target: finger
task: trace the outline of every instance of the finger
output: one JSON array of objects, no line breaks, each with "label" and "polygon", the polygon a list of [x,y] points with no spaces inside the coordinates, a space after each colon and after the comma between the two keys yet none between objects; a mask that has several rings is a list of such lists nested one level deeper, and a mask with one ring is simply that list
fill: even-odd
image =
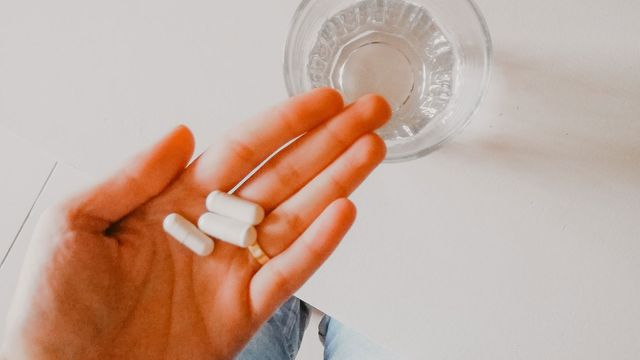
[{"label": "finger", "polygon": [[379,95],[369,95],[361,98],[338,115],[313,130],[278,154],[266,164],[236,192],[239,196],[262,205],[268,212],[297,191],[305,184],[326,167],[364,134],[374,131],[385,123],[391,117],[391,110],[387,102]]},{"label": "finger", "polygon": [[266,318],[283,302],[291,296],[321,265],[330,255],[354,222],[356,214],[355,206],[348,199],[340,199],[333,202],[297,240],[285,251],[265,264],[254,276],[250,285],[250,296],[254,313],[260,318]]},{"label": "finger", "polygon": [[92,227],[97,231],[103,231],[141,205],[158,194],[179,174],[184,170],[193,154],[194,146],[194,139],[190,130],[184,126],[179,126],[148,150],[138,155],[126,166],[107,180],[85,193],[73,199],[70,204],[71,213],[91,221],[82,222]]},{"label": "finger", "polygon": [[384,158],[386,149],[383,141],[376,134],[367,134],[354,143],[350,148],[333,163],[299,191],[272,211],[258,228],[258,238],[262,247],[269,256],[278,254],[286,249],[292,241],[298,237],[328,205],[337,199],[346,197],[360,185],[366,178],[381,162]]},{"label": "finger", "polygon": [[185,174],[185,181],[188,186],[192,186],[201,192],[208,192],[215,189],[225,191],[230,190],[255,168],[277,150],[290,141],[314,128],[323,122],[331,118],[343,109],[343,103],[340,94],[335,90],[327,88],[322,88],[294,97],[263,115],[241,125],[228,135],[226,140],[208,150],[191,166]]}]

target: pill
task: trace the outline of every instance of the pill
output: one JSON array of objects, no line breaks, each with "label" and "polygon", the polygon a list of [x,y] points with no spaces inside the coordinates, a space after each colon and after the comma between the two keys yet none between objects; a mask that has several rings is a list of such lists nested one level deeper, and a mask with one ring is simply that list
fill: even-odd
[{"label": "pill", "polygon": [[199,230],[196,226],[180,215],[173,212],[164,218],[163,225],[164,230],[176,240],[200,256],[205,256],[210,255],[214,248],[214,244],[213,240]]},{"label": "pill", "polygon": [[239,221],[255,225],[259,224],[264,219],[264,211],[261,206],[252,202],[221,191],[214,191],[207,196],[206,202],[206,206],[209,211],[214,213],[235,219]]},{"label": "pill", "polygon": [[223,216],[215,213],[207,212],[202,215],[198,221],[198,227],[205,233],[222,241],[241,247],[247,247],[256,241],[257,233],[254,227],[250,224],[239,221],[235,219]]}]

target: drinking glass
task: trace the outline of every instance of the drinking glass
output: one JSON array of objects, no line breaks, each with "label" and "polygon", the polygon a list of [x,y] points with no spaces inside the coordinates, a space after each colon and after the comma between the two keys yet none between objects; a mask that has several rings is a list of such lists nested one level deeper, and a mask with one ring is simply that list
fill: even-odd
[{"label": "drinking glass", "polygon": [[392,119],[378,131],[388,148],[386,161],[404,161],[424,156],[440,146],[465,127],[478,106],[487,86],[490,68],[491,42],[488,28],[476,5],[470,0],[303,0],[294,15],[285,50],[284,73],[287,89],[292,96],[314,88],[328,86],[338,89],[348,103],[367,93],[378,93],[387,99],[393,110]]}]

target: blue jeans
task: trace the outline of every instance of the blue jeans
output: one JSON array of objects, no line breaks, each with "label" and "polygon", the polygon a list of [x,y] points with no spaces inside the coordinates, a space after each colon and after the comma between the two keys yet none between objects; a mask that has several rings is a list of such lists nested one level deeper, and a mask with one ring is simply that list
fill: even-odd
[{"label": "blue jeans", "polygon": [[[261,328],[235,360],[293,360],[296,356],[309,320],[310,309],[308,305],[299,299],[292,297],[280,307],[272,317]],[[318,334],[324,346],[324,360],[358,360],[362,359],[373,360],[392,359],[393,357],[385,349],[372,343],[361,335],[347,328],[336,320],[325,315],[319,325]]]}]

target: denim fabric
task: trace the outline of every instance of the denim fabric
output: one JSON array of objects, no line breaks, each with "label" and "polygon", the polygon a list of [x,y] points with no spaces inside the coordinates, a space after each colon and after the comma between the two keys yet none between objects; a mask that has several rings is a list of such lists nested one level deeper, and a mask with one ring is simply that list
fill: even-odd
[{"label": "denim fabric", "polygon": [[389,360],[394,359],[389,351],[374,343],[358,333],[348,328],[338,321],[326,315],[325,314],[319,325],[319,335],[324,347],[324,360]]},{"label": "denim fabric", "polygon": [[[309,306],[297,298],[293,297],[282,306],[256,334],[245,348],[235,360],[290,360],[295,359],[309,320]],[[349,329],[339,322],[325,315],[319,325],[318,334],[324,346],[324,360],[382,360],[393,359],[389,352],[368,340],[361,335]]]},{"label": "denim fabric", "polygon": [[243,350],[236,358],[236,360],[293,360],[296,356],[309,320],[309,309],[305,303],[294,297],[292,297],[279,308],[274,314],[261,328]]}]

